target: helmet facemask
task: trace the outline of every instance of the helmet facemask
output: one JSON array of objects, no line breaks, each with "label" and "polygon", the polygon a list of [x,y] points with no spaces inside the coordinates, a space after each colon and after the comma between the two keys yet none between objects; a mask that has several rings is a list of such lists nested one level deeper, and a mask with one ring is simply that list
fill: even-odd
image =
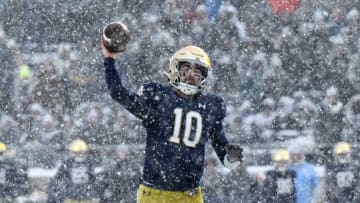
[{"label": "helmet facemask", "polygon": [[279,161],[275,161],[274,164],[276,170],[283,173],[288,169],[288,160],[281,160]]},{"label": "helmet facemask", "polygon": [[88,150],[88,146],[86,142],[80,139],[77,139],[73,141],[72,142],[70,145],[70,155],[75,161],[76,162],[82,162],[86,159],[86,155]]},{"label": "helmet facemask", "polygon": [[351,160],[351,147],[348,143],[344,142],[340,142],[335,145],[333,153],[334,153],[334,157],[337,162],[342,164],[349,163]]},{"label": "helmet facemask", "polygon": [[75,162],[84,162],[86,159],[86,153],[84,152],[71,152],[70,156],[74,159]]},{"label": "helmet facemask", "polygon": [[337,156],[335,157],[337,162],[341,164],[345,164],[351,162],[351,157],[349,153],[340,153],[335,155]]},{"label": "helmet facemask", "polygon": [[[186,95],[193,95],[199,93],[201,93],[205,86],[206,82],[207,71],[206,68],[202,67],[199,65],[194,63],[186,62],[182,61],[177,63],[176,68],[174,68],[173,73],[169,73],[169,76],[168,74],[170,84]],[[195,82],[193,82],[184,80],[184,78],[189,78],[191,73],[192,74],[191,79],[192,77]],[[196,67],[199,71],[200,72],[190,73],[192,72],[191,67]],[[183,68],[183,70],[180,69]]]},{"label": "helmet facemask", "polygon": [[272,157],[274,164],[276,170],[283,173],[287,170],[289,161],[290,160],[290,156],[289,152],[283,149],[278,149],[272,156]]}]

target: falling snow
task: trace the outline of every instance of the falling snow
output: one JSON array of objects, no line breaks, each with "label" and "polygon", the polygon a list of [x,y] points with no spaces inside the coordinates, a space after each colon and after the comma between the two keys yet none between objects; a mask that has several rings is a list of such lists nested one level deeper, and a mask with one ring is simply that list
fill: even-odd
[{"label": "falling snow", "polygon": [[[205,92],[222,96],[226,104],[227,115],[223,121],[226,136],[231,143],[239,143],[244,149],[244,161],[237,169],[229,170],[222,165],[211,145],[207,145],[204,169],[201,185],[205,202],[360,202],[359,175],[360,103],[360,2],[356,0],[254,0],[250,1],[230,0],[164,0],[145,1],[123,0],[97,1],[83,0],[79,1],[41,0],[36,1],[18,0],[0,0],[0,202],[55,202],[62,198],[100,202],[136,202],[136,193],[142,172],[145,152],[146,132],[142,122],[123,107],[111,99],[104,77],[104,62],[100,44],[102,29],[109,22],[119,21],[127,25],[131,38],[128,48],[115,62],[122,67],[121,81],[130,91],[142,93],[142,84],[154,81],[168,84],[166,74],[172,54],[180,48],[191,44],[203,48],[210,57],[212,69],[207,78]],[[162,98],[156,95],[154,100],[158,101]],[[211,107],[200,104],[205,110]],[[63,192],[70,188],[73,193]],[[79,139],[84,142],[73,142]]]}]

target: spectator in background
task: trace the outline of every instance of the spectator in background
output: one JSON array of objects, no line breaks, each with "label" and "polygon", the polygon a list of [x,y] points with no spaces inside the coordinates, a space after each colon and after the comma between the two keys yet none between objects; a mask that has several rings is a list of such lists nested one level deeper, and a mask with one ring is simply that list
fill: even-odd
[{"label": "spectator in background", "polygon": [[17,65],[15,59],[14,54],[10,47],[8,42],[10,41],[2,27],[0,25],[0,59],[1,63],[0,76],[0,107],[1,111],[4,111],[8,113],[13,113],[14,107],[14,90],[13,92],[14,86],[14,69],[15,71]]},{"label": "spectator in background", "polygon": [[289,80],[289,84],[291,88],[291,91],[304,88],[306,85],[306,73],[304,74],[303,64],[303,60],[300,54],[298,54],[303,52],[300,50],[299,37],[296,33],[296,30],[290,26],[280,26],[281,30],[278,36],[276,36],[278,43],[278,47],[274,47],[279,50],[279,56],[282,62],[282,66],[286,73]]},{"label": "spectator in background", "polygon": [[268,67],[264,70],[263,79],[263,85],[262,89],[264,92],[264,96],[267,97],[272,97],[277,100],[283,97],[289,93],[289,88],[291,88],[289,84],[289,80],[287,74],[282,65],[282,62],[280,57],[278,53],[275,53],[270,56],[269,63]]},{"label": "spectator in background", "polygon": [[329,42],[332,43],[328,46],[329,52],[325,65],[325,73],[324,77],[326,80],[323,79],[323,83],[322,88],[327,88],[331,86],[335,86],[338,90],[338,96],[342,102],[347,103],[350,96],[354,94],[354,87],[346,76],[346,72],[349,67],[350,57],[351,51],[350,53],[349,47],[346,42],[347,39],[344,38],[343,34],[339,34],[334,36],[329,37]]},{"label": "spectator in background", "polygon": [[221,203],[225,201],[227,197],[225,196],[224,195],[224,191],[222,187],[224,181],[224,177],[218,170],[219,161],[218,160],[214,155],[209,155],[206,160],[205,162],[205,166],[204,173],[201,185],[202,185],[202,189],[204,196],[204,202],[207,203]]},{"label": "spectator in background", "polygon": [[252,127],[252,131],[253,129],[254,136],[257,136],[259,140],[257,141],[271,141],[273,137],[272,136],[274,131],[273,130],[273,123],[276,117],[275,106],[275,101],[271,98],[266,98],[261,102],[260,107],[261,111],[260,111],[253,116]]},{"label": "spectator in background", "polygon": [[265,203],[271,203],[275,202],[280,203],[295,203],[296,197],[295,180],[296,176],[295,172],[289,169],[288,166],[290,159],[290,155],[288,151],[284,149],[278,149],[272,154],[272,158],[274,166],[274,170],[270,170],[266,172],[266,175],[263,187],[263,191],[262,196]]},{"label": "spectator in background", "polygon": [[296,103],[294,111],[292,114],[292,119],[297,122],[296,123],[293,127],[298,130],[301,131],[308,130],[312,131],[316,128],[315,127],[317,115],[317,108],[315,104],[309,99],[305,98],[300,101]]},{"label": "spectator in background", "polygon": [[42,118],[41,122],[40,131],[38,135],[38,139],[41,144],[41,158],[40,163],[41,165],[46,167],[47,168],[55,168],[57,163],[61,160],[62,154],[64,152],[65,144],[66,140],[63,133],[61,131],[57,126],[57,122],[53,116],[51,114],[47,113]]},{"label": "spectator in background", "polygon": [[159,10],[161,17],[160,19],[161,27],[167,27],[169,32],[171,32],[172,37],[178,38],[183,34],[184,30],[184,26],[183,11],[181,7],[181,1],[167,0],[166,1],[161,3],[159,9],[161,10]]},{"label": "spectator in background", "polygon": [[136,199],[136,191],[140,182],[141,173],[140,168],[135,168],[133,161],[131,158],[129,147],[125,145],[118,145],[115,150],[115,164],[106,169],[101,175],[100,173],[101,178],[98,183],[99,189],[100,198],[100,202],[114,203],[125,202],[130,202]]},{"label": "spectator in background", "polygon": [[[47,163],[42,161],[48,157],[49,157],[47,153],[44,149],[47,146],[43,146],[39,140],[38,134],[32,134],[27,132],[22,135],[20,142],[21,146],[17,148],[18,160],[19,161],[27,167],[45,167],[43,164],[47,165]],[[29,129],[28,125],[25,129],[27,130]]]},{"label": "spectator in background", "polygon": [[219,15],[215,23],[211,26],[210,30],[211,30],[209,37],[210,42],[211,42],[210,46],[206,46],[212,51],[211,53],[214,57],[214,66],[219,68],[214,69],[214,75],[216,78],[214,88],[215,92],[224,92],[225,89],[229,94],[233,94],[238,91],[239,83],[236,62],[238,58],[238,54],[239,46],[244,39],[240,28],[246,29],[242,25],[238,18],[238,10],[232,5],[227,3],[220,6],[219,11]]},{"label": "spectator in background", "polygon": [[[134,122],[136,123],[136,119],[130,114],[126,111],[123,109],[121,109],[117,111],[116,116],[114,122],[112,126],[112,133],[111,138],[113,141],[113,143],[135,143],[139,141],[139,140],[144,141],[146,139],[139,137],[139,129],[135,129],[136,125]],[[116,136],[118,135],[123,135],[121,136]]]},{"label": "spectator in background", "polygon": [[97,144],[107,144],[111,143],[112,140],[110,136],[109,132],[103,122],[103,114],[99,105],[95,105],[91,107],[90,107],[88,112],[84,112],[85,114],[84,122],[76,127],[76,128],[72,134],[72,138],[77,137],[81,137],[86,143]]},{"label": "spectator in background", "polygon": [[292,115],[293,111],[294,113],[295,105],[295,99],[289,96],[282,96],[278,101],[276,111],[276,116],[272,124],[275,131],[276,130],[277,131],[289,129],[293,129],[296,124],[296,119],[295,121]]},{"label": "spectator in background", "polygon": [[342,32],[344,35],[344,39],[346,43],[349,48],[349,51],[354,52],[354,51],[357,52],[358,46],[358,42],[360,35],[360,14],[358,8],[352,8],[351,10],[347,12],[345,19],[346,25],[342,30]]},{"label": "spectator in background", "polygon": [[210,31],[211,25],[212,27],[211,22],[208,18],[208,11],[205,5],[201,4],[195,8],[194,17],[192,24],[191,25],[191,37],[194,42],[198,43],[197,45],[206,49],[208,49],[211,44],[209,40]]},{"label": "spectator in background", "polygon": [[231,203],[236,202],[240,203],[244,202],[249,203],[257,203],[260,199],[260,187],[255,177],[252,176],[247,172],[245,163],[243,162],[239,165],[228,174],[225,175],[224,188],[225,193],[227,197],[227,202]]},{"label": "spectator in background", "polygon": [[217,78],[215,82],[214,88],[216,92],[224,92],[225,88],[230,94],[232,94],[237,91],[239,86],[238,74],[236,65],[236,61],[238,58],[240,48],[240,44],[241,44],[245,41],[246,35],[245,25],[240,22],[238,18],[238,12],[237,8],[230,4],[225,3],[219,7],[219,13],[218,17],[211,27],[208,39],[210,43],[207,47],[212,51],[211,53],[214,57],[213,65],[219,68],[214,69],[214,76]]},{"label": "spectator in background", "polygon": [[243,46],[245,50],[248,50],[244,53],[239,53],[239,57],[235,60],[236,70],[238,76],[239,82],[238,90],[242,98],[249,100],[249,99],[253,97],[247,95],[252,92],[251,91],[251,90],[254,85],[253,76],[247,73],[251,71],[250,66],[251,58],[254,53],[256,48],[255,45],[255,41],[253,40],[254,41],[249,40],[248,42],[245,42]]},{"label": "spectator in background", "polygon": [[15,72],[15,82],[16,86],[14,88],[14,102],[17,107],[18,107],[17,112],[20,114],[28,114],[32,104],[33,96],[34,80],[35,80],[33,68],[26,64],[21,64],[23,65],[18,66]]},{"label": "spectator in background", "polygon": [[208,17],[211,21],[215,21],[217,19],[218,15],[219,9],[223,2],[221,1],[223,0],[207,0],[205,1],[205,5],[206,5],[209,12],[208,13]]},{"label": "spectator in background", "polygon": [[343,102],[339,99],[339,93],[338,89],[334,86],[330,86],[326,91],[326,95],[321,103],[318,117],[316,127],[317,134],[315,138],[318,143],[319,143],[320,147],[323,151],[325,157],[331,158],[331,150],[333,145],[341,139],[341,133],[345,125],[343,120],[345,116],[344,111],[344,106]]},{"label": "spectator in background", "polygon": [[29,106],[28,113],[24,115],[26,115],[26,119],[28,119],[24,122],[28,123],[29,127],[29,128],[25,130],[28,132],[29,136],[36,137],[37,137],[40,131],[41,127],[42,120],[44,115],[48,113],[46,109],[40,103],[36,102],[34,102]]},{"label": "spectator in background", "polygon": [[49,113],[46,114],[42,116],[41,122],[39,136],[40,141],[45,144],[57,145],[61,145],[64,140],[65,139],[61,137],[61,131],[57,128],[57,124],[55,118]]},{"label": "spectator in background", "polygon": [[360,126],[360,95],[356,93],[349,101],[345,107],[345,124],[344,128],[342,132],[342,140],[344,140],[351,143],[355,142],[359,142]]},{"label": "spectator in background", "polygon": [[353,46],[352,53],[349,57],[349,65],[347,69],[346,77],[347,77],[350,83],[351,83],[355,90],[355,92],[360,92],[360,77],[357,76],[360,75],[360,36],[357,40],[353,41],[352,40]]},{"label": "spectator in background", "polygon": [[260,105],[259,104],[264,97],[264,74],[265,72],[268,68],[268,63],[265,52],[258,51],[253,55],[251,57],[248,71],[244,74],[246,74],[246,80],[248,80],[248,82],[252,83],[252,85],[248,87],[248,94],[246,97],[256,105]]},{"label": "spectator in background", "polygon": [[342,28],[345,26],[345,9],[343,5],[335,3],[330,9],[329,24],[329,26],[328,31],[329,35],[336,35],[340,33]]},{"label": "spectator in background", "polygon": [[11,146],[15,146],[20,143],[19,142],[21,135],[21,133],[17,122],[14,117],[9,114],[4,114],[0,116],[0,139],[7,145]]},{"label": "spectator in background", "polygon": [[319,183],[319,178],[315,170],[315,166],[305,160],[305,156],[304,147],[299,143],[294,143],[289,146],[287,150],[289,151],[290,155],[291,165],[290,163],[289,169],[295,171],[296,175],[295,183],[296,197],[296,203],[310,203],[314,197],[316,197],[315,192]]},{"label": "spectator in background", "polygon": [[[148,82],[152,78],[159,73],[159,70],[153,67],[162,67],[161,60],[164,56],[169,55],[173,52],[174,47],[176,46],[176,42],[169,30],[165,30],[161,20],[163,20],[160,15],[149,13],[144,13],[142,17],[143,19],[142,23],[144,27],[145,31],[142,36],[138,42],[139,49],[137,53],[133,56],[134,60],[129,60],[130,66],[136,65],[138,66],[136,69],[128,67],[129,75],[133,75],[133,79],[131,78],[124,78],[124,81],[129,80],[129,84],[136,84],[140,85],[145,82]],[[153,50],[150,52],[147,50]]]},{"label": "spectator in background", "polygon": [[337,202],[346,203],[359,202],[360,200],[359,171],[359,167],[352,161],[351,146],[346,142],[339,142],[334,146],[333,153],[333,160],[326,165],[326,200],[330,203],[339,203]]},{"label": "spectator in background", "polygon": [[64,86],[64,82],[59,72],[56,68],[53,57],[44,55],[37,67],[37,71],[35,75],[36,79],[34,79],[34,90],[33,88],[34,93],[33,97],[34,101],[38,102],[42,106],[47,109],[53,114],[57,114],[62,113],[62,108],[65,103],[65,98],[64,92],[62,92]]}]

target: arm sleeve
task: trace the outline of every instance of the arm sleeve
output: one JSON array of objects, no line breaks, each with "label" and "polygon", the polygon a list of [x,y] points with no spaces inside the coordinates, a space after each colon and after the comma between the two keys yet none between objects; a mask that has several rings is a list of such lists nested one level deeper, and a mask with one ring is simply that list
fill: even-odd
[{"label": "arm sleeve", "polygon": [[116,69],[115,64],[115,60],[112,58],[105,58],[104,60],[105,74],[105,78],[108,89],[112,98],[113,99],[119,103],[130,112],[140,119],[145,115],[146,105],[144,98],[136,94],[129,91],[124,87],[120,78],[121,73],[122,75],[121,68],[119,72]]},{"label": "arm sleeve", "polygon": [[226,112],[226,110],[224,102],[222,99],[219,99],[220,107],[217,112],[216,116],[216,120],[210,134],[211,143],[220,161],[224,164],[224,160],[226,153],[225,147],[228,143],[228,141],[225,135],[224,129],[223,126],[223,120],[225,116]]}]

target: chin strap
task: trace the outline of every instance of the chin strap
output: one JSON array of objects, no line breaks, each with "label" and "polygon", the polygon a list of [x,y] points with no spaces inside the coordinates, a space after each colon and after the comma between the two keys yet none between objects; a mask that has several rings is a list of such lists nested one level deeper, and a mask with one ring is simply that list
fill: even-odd
[{"label": "chin strap", "polygon": [[176,87],[183,93],[187,95],[192,95],[202,92],[195,86],[180,82]]},{"label": "chin strap", "polygon": [[203,79],[198,86],[189,85],[189,84],[181,82],[178,82],[172,81],[171,75],[167,72],[163,70],[162,73],[167,76],[167,77],[169,80],[170,85],[171,85],[179,90],[184,94],[189,95],[193,95],[199,93],[201,93],[203,88],[201,87],[207,82],[205,81],[207,80]]}]

